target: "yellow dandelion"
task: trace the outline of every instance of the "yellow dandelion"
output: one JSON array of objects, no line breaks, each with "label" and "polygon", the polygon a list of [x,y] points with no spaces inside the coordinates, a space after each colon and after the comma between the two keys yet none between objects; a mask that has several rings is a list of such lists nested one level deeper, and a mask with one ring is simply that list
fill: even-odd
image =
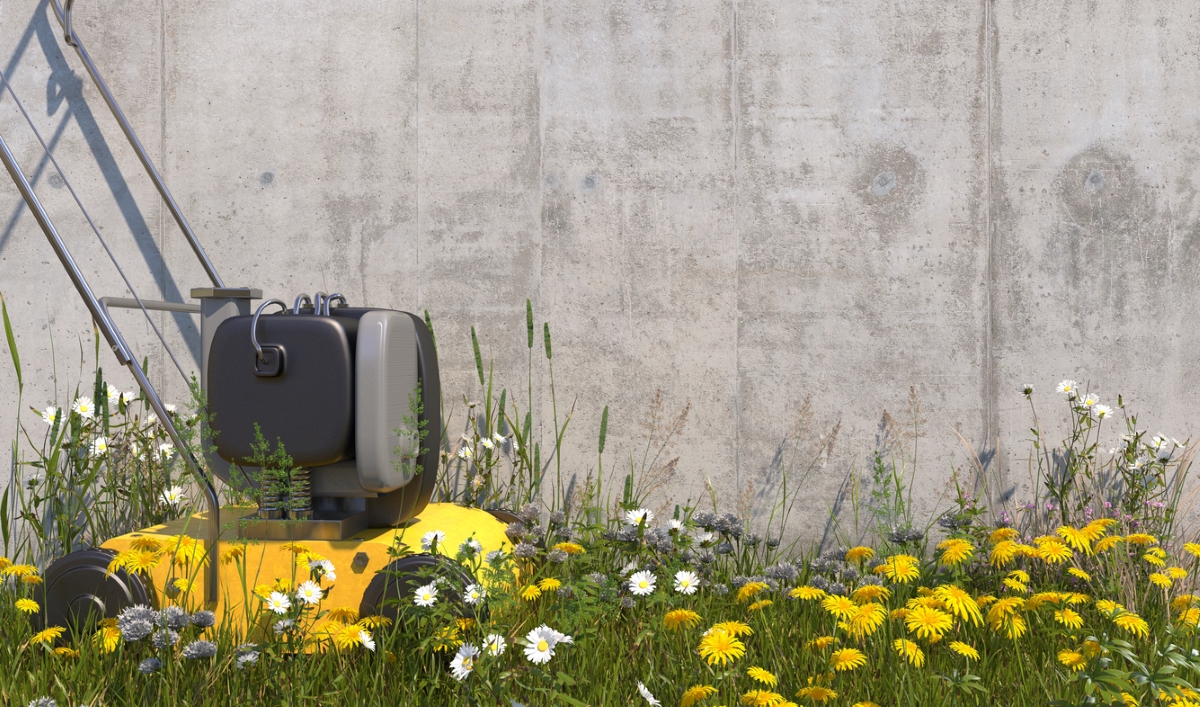
[{"label": "yellow dandelion", "polygon": [[1091,597],[1084,593],[1076,592],[1064,593],[1064,600],[1066,604],[1073,605],[1084,604],[1090,601]]},{"label": "yellow dandelion", "polygon": [[1096,554],[1106,552],[1125,540],[1125,538],[1121,536],[1108,536],[1096,541],[1093,549]]},{"label": "yellow dandelion", "polygon": [[1058,592],[1049,591],[1047,592],[1040,592],[1030,597],[1027,601],[1024,608],[1028,611],[1033,611],[1048,603],[1053,604],[1057,604],[1061,602],[1062,598]]},{"label": "yellow dandelion", "polygon": [[777,693],[763,690],[750,690],[740,698],[741,704],[751,707],[776,707],[782,704],[786,700],[783,696]]},{"label": "yellow dandelion", "polygon": [[358,611],[349,607],[338,607],[329,611],[325,617],[329,620],[344,624],[356,623],[358,620]]},{"label": "yellow dandelion", "polygon": [[1191,607],[1180,612],[1177,620],[1179,624],[1195,627],[1200,621],[1200,608]]},{"label": "yellow dandelion", "polygon": [[668,612],[664,617],[664,625],[669,629],[674,630],[678,630],[682,628],[693,628],[698,625],[701,619],[700,615],[695,611],[688,609],[677,609]]},{"label": "yellow dandelion", "polygon": [[812,699],[814,703],[820,704],[838,697],[838,693],[831,688],[823,686],[819,684],[813,684],[813,679],[809,677],[807,686],[799,690],[796,694],[797,697]]},{"label": "yellow dandelion", "polygon": [[1200,559],[1200,543],[1189,542],[1184,544],[1184,550],[1195,557]]},{"label": "yellow dandelion", "polygon": [[36,601],[25,598],[16,600],[15,604],[15,608],[24,613],[29,614],[39,613],[40,607]]},{"label": "yellow dandelion", "polygon": [[1124,703],[1125,707],[1139,707],[1140,703],[1137,697],[1127,692],[1122,692],[1121,697]]},{"label": "yellow dandelion", "polygon": [[1134,533],[1126,535],[1124,539],[1128,543],[1143,546],[1152,545],[1156,545],[1160,542],[1155,536],[1144,533]]},{"label": "yellow dandelion", "polygon": [[953,627],[953,619],[950,615],[939,610],[922,606],[911,610],[905,618],[905,625],[909,631],[924,639],[939,639]]},{"label": "yellow dandelion", "polygon": [[129,549],[138,550],[144,550],[153,552],[157,552],[163,549],[163,543],[157,538],[146,535],[141,535],[130,542]]},{"label": "yellow dandelion", "polygon": [[1118,627],[1139,637],[1146,637],[1149,633],[1149,626],[1147,622],[1135,613],[1126,611],[1115,616],[1112,620]]},{"label": "yellow dandelion", "polygon": [[844,623],[844,629],[855,638],[861,639],[871,635],[883,624],[888,614],[886,609],[882,604],[870,603],[859,606],[855,611]]},{"label": "yellow dandelion", "polygon": [[172,586],[181,593],[187,593],[191,591],[193,587],[193,583],[191,580],[184,578],[177,578],[172,582]]},{"label": "yellow dandelion", "polygon": [[78,650],[65,646],[63,647],[58,647],[53,650],[54,655],[61,658],[70,659],[78,658],[80,654]]},{"label": "yellow dandelion", "polygon": [[748,624],[738,621],[725,621],[714,624],[710,629],[716,631],[723,631],[735,637],[749,636],[753,634],[753,630]]},{"label": "yellow dandelion", "polygon": [[809,641],[805,645],[805,647],[810,650],[822,650],[828,647],[834,643],[836,639],[832,636],[820,636]]},{"label": "yellow dandelion", "polygon": [[853,648],[845,648],[833,652],[830,657],[830,666],[834,671],[841,672],[854,670],[866,664],[867,660],[866,656],[860,650]]},{"label": "yellow dandelion", "polygon": [[708,685],[702,685],[698,684],[689,688],[684,692],[680,703],[680,707],[689,707],[716,694],[718,691],[715,687]]},{"label": "yellow dandelion", "polygon": [[1186,570],[1177,566],[1172,566],[1165,569],[1166,574],[1174,580],[1184,579],[1188,574]]},{"label": "yellow dandelion", "polygon": [[1018,553],[1019,544],[1015,541],[1006,539],[996,544],[989,553],[989,563],[994,567],[1003,567],[1012,563],[1015,559]]},{"label": "yellow dandelion", "polygon": [[886,562],[875,569],[876,573],[881,573],[894,582],[904,584],[919,578],[919,561],[911,555],[895,555],[887,558]]},{"label": "yellow dandelion", "polygon": [[54,626],[34,634],[30,639],[30,644],[47,644],[56,640],[62,636],[65,631],[64,627]]},{"label": "yellow dandelion", "polygon": [[280,551],[289,551],[294,554],[311,553],[313,549],[309,545],[302,543],[288,542],[290,543],[285,543],[280,546]]},{"label": "yellow dandelion", "polygon": [[1054,617],[1057,622],[1071,629],[1080,629],[1083,625],[1083,620],[1080,614],[1069,608],[1054,611]]},{"label": "yellow dandelion", "polygon": [[1197,602],[1197,596],[1190,594],[1181,594],[1171,600],[1170,607],[1173,612],[1177,612],[1181,611]]},{"label": "yellow dandelion", "polygon": [[765,608],[773,604],[773,601],[770,599],[763,599],[753,603],[747,607],[747,611],[751,612],[760,610]]},{"label": "yellow dandelion", "polygon": [[245,556],[245,545],[240,543],[232,545],[221,553],[220,560],[221,564],[230,564],[240,560]]},{"label": "yellow dandelion", "polygon": [[753,581],[745,584],[740,588],[736,596],[737,602],[744,603],[762,591],[769,588],[766,583]]},{"label": "yellow dandelion", "polygon": [[832,595],[825,598],[822,602],[822,606],[827,612],[840,619],[848,619],[857,608],[857,605],[848,597],[837,595]]},{"label": "yellow dandelion", "polygon": [[28,585],[39,585],[43,583],[43,578],[37,575],[28,575],[21,578],[21,583]]},{"label": "yellow dandelion", "polygon": [[986,595],[981,595],[975,598],[977,605],[982,609],[986,608],[992,603],[996,601],[996,596],[988,595],[984,594]]},{"label": "yellow dandelion", "polygon": [[789,596],[794,599],[807,600],[822,599],[828,595],[825,591],[817,588],[805,585],[793,589],[789,592]]},{"label": "yellow dandelion", "polygon": [[1062,526],[1057,529],[1056,534],[1075,550],[1090,554],[1091,550],[1091,540],[1090,533],[1082,529],[1069,526]]},{"label": "yellow dandelion", "polygon": [[27,564],[11,564],[0,570],[0,576],[9,577],[22,577],[32,575],[37,573],[37,567]]},{"label": "yellow dandelion", "polygon": [[1149,574],[1148,578],[1150,582],[1164,589],[1172,586],[1173,582],[1171,578],[1167,574],[1155,572]]},{"label": "yellow dandelion", "polygon": [[887,600],[891,595],[891,591],[885,587],[881,585],[866,584],[856,589],[851,595],[852,600],[861,604],[876,601],[882,599]]},{"label": "yellow dandelion", "polygon": [[384,628],[392,624],[392,620],[385,616],[372,615],[360,619],[358,624],[369,629],[373,629]]},{"label": "yellow dandelion", "polygon": [[752,679],[762,684],[772,687],[777,686],[777,680],[776,676],[761,667],[751,666],[747,671],[747,675]]},{"label": "yellow dandelion", "polygon": [[1085,582],[1090,582],[1091,578],[1090,574],[1076,567],[1071,567],[1067,569],[1067,573]]},{"label": "yellow dandelion", "polygon": [[473,629],[476,625],[476,621],[474,618],[466,617],[456,618],[455,622],[461,632],[465,632]]},{"label": "yellow dandelion", "polygon": [[902,620],[908,615],[909,609],[901,607],[893,610],[889,613],[889,617],[893,620]]},{"label": "yellow dandelion", "polygon": [[1083,654],[1077,651],[1068,649],[1062,649],[1057,655],[1059,662],[1073,671],[1080,671],[1086,666],[1087,660]]},{"label": "yellow dandelion", "polygon": [[922,667],[925,660],[924,654],[920,647],[916,643],[906,639],[897,639],[893,641],[893,647],[897,654],[906,660],[915,667]]},{"label": "yellow dandelion", "polygon": [[13,565],[13,562],[8,558],[0,555],[0,576],[3,576],[3,570]]},{"label": "yellow dandelion", "polygon": [[1065,562],[1073,557],[1071,549],[1062,543],[1052,539],[1047,539],[1038,545],[1037,552],[1037,556],[1048,564],[1060,564]]},{"label": "yellow dandelion", "polygon": [[994,545],[1004,541],[1010,541],[1019,537],[1019,533],[1014,528],[1008,527],[1003,527],[992,531],[988,539],[990,543]]},{"label": "yellow dandelion", "polygon": [[1026,584],[1010,577],[1006,577],[1002,581],[1003,586],[1008,589],[1014,591],[1024,593],[1029,591]]},{"label": "yellow dandelion", "polygon": [[99,647],[105,653],[110,653],[115,651],[120,645],[122,638],[120,630],[116,625],[116,619],[105,619],[101,624],[101,626],[93,636],[93,643]]},{"label": "yellow dandelion", "polygon": [[1118,610],[1124,610],[1124,606],[1112,600],[1097,600],[1095,603],[1096,609],[1110,617]]},{"label": "yellow dandelion", "polygon": [[355,623],[348,623],[332,629],[330,635],[336,648],[340,650],[351,650],[363,644],[361,634],[366,629],[363,625]]},{"label": "yellow dandelion", "polygon": [[1007,577],[1027,584],[1031,579],[1029,574],[1023,570],[1017,569],[1008,573]]},{"label": "yellow dandelion", "polygon": [[1098,657],[1103,653],[1103,649],[1099,642],[1089,638],[1082,643],[1079,650],[1083,655],[1089,659],[1092,659]]},{"label": "yellow dandelion", "polygon": [[954,641],[949,644],[949,648],[954,652],[970,660],[979,660],[980,656],[979,652],[972,646],[966,643],[959,641]]},{"label": "yellow dandelion", "polygon": [[869,701],[858,702],[853,704],[852,707],[880,707],[879,705],[873,702]]},{"label": "yellow dandelion", "polygon": [[872,548],[864,546],[857,546],[846,551],[845,558],[845,562],[860,562],[870,560],[875,556],[875,552]]},{"label": "yellow dandelion", "polygon": [[1145,561],[1157,567],[1164,567],[1166,563],[1162,557],[1154,553],[1148,552],[1141,557]]},{"label": "yellow dandelion", "polygon": [[569,555],[574,555],[585,554],[586,552],[585,548],[580,544],[572,542],[560,542],[555,545],[553,549],[559,550]]},{"label": "yellow dandelion", "polygon": [[698,648],[700,655],[707,661],[710,666],[719,664],[723,667],[734,662],[745,654],[745,645],[735,636],[722,630],[712,630],[702,638]]},{"label": "yellow dandelion", "polygon": [[957,538],[945,539],[937,545],[937,549],[943,551],[939,560],[940,564],[950,566],[960,564],[970,559],[974,554],[974,547],[968,540]]},{"label": "yellow dandelion", "polygon": [[526,601],[531,601],[535,600],[541,596],[542,590],[535,584],[529,584],[520,593],[521,598]]},{"label": "yellow dandelion", "polygon": [[951,613],[965,622],[969,622],[975,625],[981,625],[983,620],[979,605],[971,595],[960,587],[952,584],[942,584],[935,589],[935,595]]},{"label": "yellow dandelion", "polygon": [[537,583],[542,592],[549,592],[558,590],[561,586],[561,581],[555,578],[545,578]]}]

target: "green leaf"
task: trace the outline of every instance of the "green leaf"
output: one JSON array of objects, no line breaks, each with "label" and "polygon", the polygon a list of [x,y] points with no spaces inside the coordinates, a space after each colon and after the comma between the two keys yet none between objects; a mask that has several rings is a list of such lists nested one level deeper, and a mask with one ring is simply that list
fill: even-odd
[{"label": "green leaf", "polygon": [[[568,696],[562,693],[555,693],[554,697],[558,698],[567,703],[576,707],[590,707],[588,704],[574,698]],[[562,675],[561,671],[558,675]]]},{"label": "green leaf", "polygon": [[561,684],[572,686],[577,684],[575,680],[567,674],[561,671],[557,671],[557,681]]},{"label": "green leaf", "polygon": [[480,385],[484,385],[485,381],[482,363],[481,353],[475,328],[473,325],[471,328],[471,337],[473,349]]},{"label": "green leaf", "polygon": [[12,358],[18,382],[18,389],[23,389],[23,383],[21,365],[13,331],[4,298],[0,293],[0,313],[2,315],[6,338],[10,354]]}]

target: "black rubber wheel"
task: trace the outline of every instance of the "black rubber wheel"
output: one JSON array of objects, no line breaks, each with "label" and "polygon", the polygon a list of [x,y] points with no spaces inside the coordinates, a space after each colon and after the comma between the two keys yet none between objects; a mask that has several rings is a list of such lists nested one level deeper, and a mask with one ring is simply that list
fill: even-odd
[{"label": "black rubber wheel", "polygon": [[108,566],[117,553],[103,549],[91,549],[73,552],[53,562],[45,572],[44,582],[36,587],[35,598],[41,606],[41,611],[32,617],[39,630],[51,626],[59,626],[82,633],[91,630],[104,618],[115,618],[124,609],[137,604],[150,605],[149,596],[143,583],[138,576],[121,569],[111,574],[106,573]]},{"label": "black rubber wheel", "polygon": [[477,581],[454,561],[440,555],[422,553],[405,556],[392,561],[387,568],[377,573],[364,592],[359,611],[360,617],[379,615],[396,621],[402,607],[412,607],[415,590],[437,577],[448,581],[439,586],[439,601],[446,601],[453,607],[455,615],[465,618],[484,618],[484,603],[477,607],[465,604],[461,598],[459,590]]}]

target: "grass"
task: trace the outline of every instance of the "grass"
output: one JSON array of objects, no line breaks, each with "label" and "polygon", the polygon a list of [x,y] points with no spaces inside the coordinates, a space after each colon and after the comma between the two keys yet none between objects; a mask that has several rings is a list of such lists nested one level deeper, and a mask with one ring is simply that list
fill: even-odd
[{"label": "grass", "polygon": [[[357,599],[338,597],[336,585],[303,546],[286,549],[312,568],[259,591],[252,631],[235,636],[224,622],[180,628],[178,644],[157,648],[128,622],[61,637],[40,636],[17,600],[33,598],[38,574],[55,556],[103,540],[107,533],[189,513],[187,503],[165,503],[161,494],[180,481],[174,456],[156,451],[162,436],[133,398],[114,397],[97,366],[90,397],[97,411],[89,418],[63,405],[56,422],[19,428],[31,457],[3,498],[6,565],[0,575],[0,702],[18,705],[51,698],[61,705],[340,705],[344,704],[601,705],[908,705],[1197,705],[1199,600],[1193,596],[1200,547],[1179,526],[1192,447],[1174,440],[1144,435],[1122,404],[1106,409],[1064,381],[1069,428],[1059,442],[1035,420],[1029,467],[1034,495],[1018,505],[997,500],[982,464],[955,475],[958,491],[953,509],[937,518],[913,519],[909,499],[916,457],[883,458],[856,483],[843,517],[866,518],[867,542],[846,531],[836,550],[782,545],[778,533],[802,476],[781,484],[772,526],[753,528],[724,508],[677,507],[657,519],[643,508],[675,470],[670,447],[687,416],[666,414],[658,397],[648,414],[647,442],[616,485],[596,475],[572,485],[559,472],[574,466],[558,454],[572,413],[552,409],[554,439],[545,450],[535,438],[532,414],[493,386],[472,332],[483,401],[466,409],[465,435],[444,437],[440,497],[466,505],[520,509],[524,521],[509,527],[512,553],[484,559],[467,548],[439,548],[481,582],[487,595],[477,607],[449,600],[448,592],[468,592],[467,581],[429,579],[439,598],[426,607],[402,596],[393,621],[354,615]],[[295,585],[307,579],[327,593],[317,604],[304,604]],[[146,547],[154,562],[174,562],[176,547]],[[216,655],[191,659],[198,641],[213,641]],[[508,647],[500,656],[488,653],[489,636],[501,636]],[[545,663],[531,660],[543,639],[554,654]],[[270,611],[272,591],[288,598],[290,608]],[[527,325],[531,364],[536,326],[529,308]],[[694,576],[700,589],[688,594],[675,585]],[[800,472],[817,466],[802,457],[788,463]],[[539,348],[552,355],[548,325]],[[105,437],[108,450],[96,454],[97,437]],[[286,618],[296,627],[274,630]]]}]

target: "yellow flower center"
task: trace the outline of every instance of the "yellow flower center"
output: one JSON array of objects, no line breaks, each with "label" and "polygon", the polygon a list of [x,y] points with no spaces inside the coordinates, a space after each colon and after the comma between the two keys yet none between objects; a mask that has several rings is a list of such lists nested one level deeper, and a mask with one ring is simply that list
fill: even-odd
[{"label": "yellow flower center", "polygon": [[648,582],[644,580],[639,583],[639,587],[643,589],[644,589],[648,587]]},{"label": "yellow flower center", "polygon": [[538,642],[537,647],[538,652],[546,652],[549,647],[547,641],[543,639]]},{"label": "yellow flower center", "polygon": [[470,658],[464,658],[462,664],[464,669],[469,671],[473,669],[473,660]]}]

